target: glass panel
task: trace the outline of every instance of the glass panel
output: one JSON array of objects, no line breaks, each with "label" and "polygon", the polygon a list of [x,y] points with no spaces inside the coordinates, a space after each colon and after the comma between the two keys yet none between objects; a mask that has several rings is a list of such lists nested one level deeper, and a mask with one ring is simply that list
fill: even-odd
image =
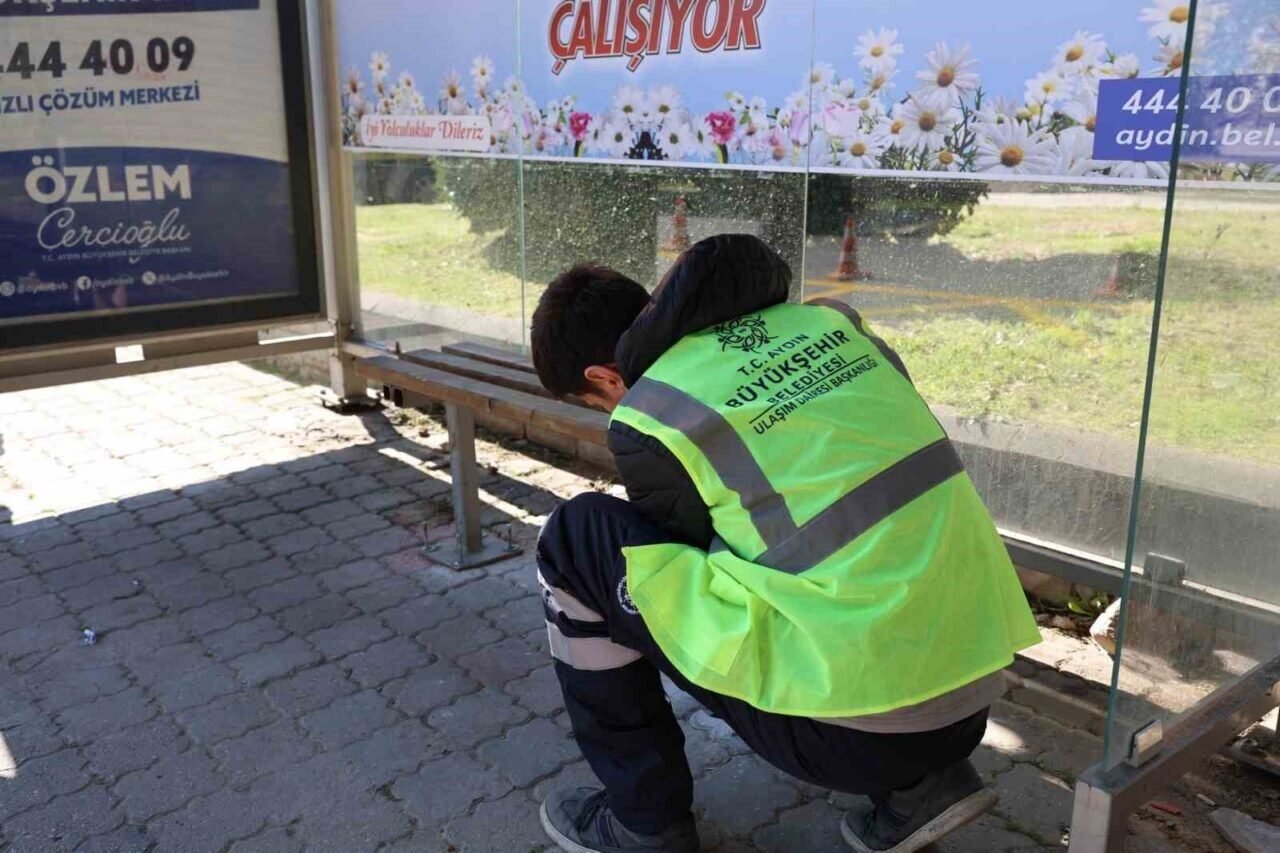
[{"label": "glass panel", "polygon": [[[547,281],[566,266],[583,261],[599,262],[618,269],[646,286],[656,285],[682,249],[690,243],[720,233],[753,233],[763,238],[791,264],[798,296],[804,237],[805,177],[800,173],[680,169],[609,164],[532,161],[524,166],[526,261],[530,285],[528,293],[530,313]],[[567,209],[564,199],[574,199]]]},{"label": "glass panel", "polygon": [[1162,720],[1166,730],[1210,695],[1280,653],[1280,582],[1275,561],[1280,535],[1280,423],[1275,407],[1280,395],[1280,365],[1275,344],[1280,326],[1280,196],[1275,179],[1280,158],[1270,143],[1280,116],[1280,19],[1272,0],[1230,0],[1200,5],[1194,24],[1190,74],[1185,93],[1184,145],[1177,167],[1151,383],[1139,504],[1133,521],[1132,572],[1125,607],[1108,741],[1108,762],[1124,760],[1134,731],[1153,720]]},{"label": "glass panel", "polygon": [[366,153],[354,156],[357,230],[362,305],[367,338],[374,340],[399,340],[404,347],[438,346],[465,336],[518,347],[522,344],[523,291],[520,275],[519,170],[517,160]]},{"label": "glass panel", "polygon": [[958,445],[969,472],[1001,528],[1117,561],[1123,560],[1131,488],[1165,195],[1158,187],[859,177],[818,174],[811,176],[805,297],[839,298],[855,306],[902,355],[916,383]]},{"label": "glass panel", "polygon": [[[437,346],[465,337],[519,348],[523,339],[518,148],[520,136],[507,120],[520,98],[516,0],[477,0],[472,15],[444,14],[409,0],[344,0],[336,5],[344,83],[344,142],[352,154],[361,296],[367,338],[400,342],[403,347]],[[474,147],[441,138],[454,121],[487,127],[487,139]],[[388,125],[373,126],[370,122],[386,118]],[[461,145],[471,154],[455,154]]]}]

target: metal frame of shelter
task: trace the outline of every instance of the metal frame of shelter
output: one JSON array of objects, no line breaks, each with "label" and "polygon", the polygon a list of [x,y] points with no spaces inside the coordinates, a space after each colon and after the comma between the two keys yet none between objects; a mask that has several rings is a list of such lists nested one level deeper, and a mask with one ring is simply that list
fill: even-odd
[{"label": "metal frame of shelter", "polygon": [[[303,52],[318,266],[323,288],[323,313],[244,322],[228,326],[90,340],[18,351],[0,351],[0,393],[219,363],[322,350],[329,352],[330,404],[348,409],[377,405],[354,366],[363,357],[388,355],[387,346],[363,340],[355,224],[354,179],[351,156],[342,146],[338,49],[333,0],[295,0],[305,45]],[[1133,734],[1126,763],[1108,769],[1102,759],[1077,781],[1070,847],[1072,853],[1118,853],[1123,847],[1127,816],[1149,798],[1280,703],[1280,657],[1262,664],[1236,683],[1216,693],[1162,730],[1157,720]],[[1070,554],[1043,543],[1006,535],[1007,546],[1017,564],[1120,596],[1126,584],[1123,566]],[[1151,557],[1145,567],[1131,570],[1130,586],[1161,583],[1161,606],[1188,613],[1228,609],[1233,619],[1275,632],[1276,615],[1188,587],[1153,570]],[[469,542],[479,547],[480,507],[474,497],[474,477],[454,477],[454,497],[458,515],[460,561],[464,563]],[[263,330],[326,319],[328,331],[272,340],[261,339]],[[120,347],[141,345],[142,359],[122,360]],[[471,418],[457,419],[471,430]]]}]

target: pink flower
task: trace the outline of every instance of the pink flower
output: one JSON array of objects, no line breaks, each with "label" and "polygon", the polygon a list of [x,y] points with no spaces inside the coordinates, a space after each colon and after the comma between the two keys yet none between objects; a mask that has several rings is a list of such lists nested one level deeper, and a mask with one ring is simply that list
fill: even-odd
[{"label": "pink flower", "polygon": [[780,161],[786,158],[788,151],[787,138],[782,129],[774,127],[769,133],[768,140],[771,147],[771,154],[774,160]]},{"label": "pink flower", "polygon": [[824,109],[822,117],[822,126],[830,136],[841,138],[852,137],[858,133],[861,114],[860,110],[836,103],[831,103]]},{"label": "pink flower", "polygon": [[736,120],[733,114],[727,111],[716,111],[708,114],[707,119],[711,129],[713,138],[717,144],[726,145],[732,140],[736,126]]},{"label": "pink flower", "polygon": [[592,122],[592,118],[590,114],[583,112],[575,112],[570,115],[569,122],[570,131],[573,139],[580,142],[586,139]]},{"label": "pink flower", "polygon": [[803,146],[809,144],[810,120],[810,112],[793,111],[791,114],[789,127],[790,139],[795,145]]}]

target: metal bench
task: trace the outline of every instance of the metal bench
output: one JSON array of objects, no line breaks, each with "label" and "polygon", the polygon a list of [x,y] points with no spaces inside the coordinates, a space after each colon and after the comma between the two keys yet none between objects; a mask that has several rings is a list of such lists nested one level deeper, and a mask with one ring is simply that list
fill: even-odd
[{"label": "metal bench", "polygon": [[528,359],[491,347],[467,343],[447,346],[439,350],[420,350],[358,360],[357,374],[382,387],[382,397],[397,406],[420,405],[431,400],[444,404],[449,437],[456,549],[435,554],[439,561],[457,569],[480,567],[516,554],[510,543],[483,535],[475,447],[475,415],[492,415],[523,426],[557,434],[573,441],[604,447],[608,417],[576,401],[557,401],[542,387]]}]

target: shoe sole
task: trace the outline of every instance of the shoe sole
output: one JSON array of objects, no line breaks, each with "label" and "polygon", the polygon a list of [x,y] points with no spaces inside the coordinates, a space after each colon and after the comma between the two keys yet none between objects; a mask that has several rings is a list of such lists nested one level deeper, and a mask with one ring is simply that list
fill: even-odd
[{"label": "shoe sole", "polygon": [[865,845],[852,831],[845,820],[841,820],[841,833],[845,841],[858,853],[915,853],[954,831],[974,821],[993,808],[998,803],[998,797],[994,792],[984,789],[958,802],[895,846],[882,850],[876,850]]},{"label": "shoe sole", "polygon": [[601,851],[583,846],[571,840],[557,829],[552,822],[547,811],[545,800],[539,809],[540,821],[545,832],[557,846],[568,853],[601,853]]}]

